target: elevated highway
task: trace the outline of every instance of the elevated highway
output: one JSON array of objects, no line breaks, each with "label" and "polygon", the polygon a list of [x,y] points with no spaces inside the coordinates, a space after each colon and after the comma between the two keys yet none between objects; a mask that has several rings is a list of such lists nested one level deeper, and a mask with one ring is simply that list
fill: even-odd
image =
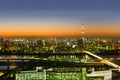
[{"label": "elevated highway", "polygon": [[[78,54],[52,54],[42,55],[44,54],[40,55],[30,56],[31,55],[25,56],[11,55],[6,57],[5,55],[4,57],[4,55],[0,57],[0,67],[1,65],[3,66],[7,65],[9,70],[9,66],[18,66],[15,69],[11,70],[10,70],[1,77],[3,78],[7,77],[5,76],[7,75],[8,78],[10,75],[11,74],[16,72],[17,71],[22,70],[26,68],[28,68],[28,69],[33,67],[33,63],[35,67],[36,66],[44,66],[45,68],[58,67],[96,67],[100,68],[98,67],[107,68],[105,67],[112,68],[112,67],[116,70],[120,71],[120,66],[114,63],[107,60],[104,60],[103,58],[91,53],[88,51],[83,51],[82,53]],[[86,57],[85,57],[86,55],[91,56],[95,58],[94,61],[90,62],[90,61],[88,62]],[[0,78],[0,79],[1,80],[3,79]]]},{"label": "elevated highway", "polygon": [[[45,67],[46,66],[52,65],[51,66],[51,67],[56,65],[59,66],[57,65],[61,66],[65,66],[66,65],[67,67],[75,65],[73,66],[76,67],[84,67],[82,66],[87,67],[112,67],[116,69],[120,69],[120,66],[114,63],[109,61],[110,60],[105,60],[105,59],[92,53],[88,51],[84,51],[78,54],[78,53],[73,54],[71,53],[66,54],[68,53],[64,54],[46,54],[46,56],[41,56],[44,54],[36,55],[26,55],[28,56],[24,55],[26,56],[22,55],[21,56],[19,55],[8,55],[10,56],[2,55],[0,58],[0,67],[1,65],[5,65],[9,66],[12,65],[17,66],[21,64],[22,63],[28,63],[30,61],[34,61],[34,63],[38,65],[41,64],[42,66],[42,62],[44,64],[46,63]],[[88,62],[86,57],[85,57],[86,55],[94,57],[94,58],[89,59],[89,60]],[[70,65],[67,64],[72,64]],[[62,65],[63,64],[65,65]]]},{"label": "elevated highway", "polygon": [[120,70],[120,66],[114,63],[104,59],[103,58],[91,53],[92,52],[86,51],[82,51],[84,52],[100,60],[101,60],[102,63],[107,64],[107,65],[112,67],[118,70],[119,72]]}]

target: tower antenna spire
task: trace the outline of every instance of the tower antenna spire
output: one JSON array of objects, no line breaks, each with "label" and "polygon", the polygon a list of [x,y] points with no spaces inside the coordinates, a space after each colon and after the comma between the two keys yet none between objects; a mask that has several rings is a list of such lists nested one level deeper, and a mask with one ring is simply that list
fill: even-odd
[{"label": "tower antenna spire", "polygon": [[84,24],[82,24],[82,31],[81,29],[82,34],[82,38],[84,41],[84,30],[85,32],[84,28]]}]

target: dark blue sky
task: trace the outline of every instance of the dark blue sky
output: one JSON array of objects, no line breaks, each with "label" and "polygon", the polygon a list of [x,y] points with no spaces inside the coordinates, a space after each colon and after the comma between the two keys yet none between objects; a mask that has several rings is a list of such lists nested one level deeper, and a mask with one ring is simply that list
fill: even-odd
[{"label": "dark blue sky", "polygon": [[109,10],[113,11],[116,10],[120,10],[120,0],[0,0],[0,10]]},{"label": "dark blue sky", "polygon": [[0,0],[0,17],[2,20],[5,19],[15,19],[13,18],[20,20],[20,19],[29,20],[34,18],[35,19],[45,18],[50,19],[55,18],[55,20],[58,19],[64,18],[64,20],[66,19],[70,20],[71,19],[81,21],[100,21],[113,21],[115,22],[120,20],[119,13],[120,15],[120,0]]}]

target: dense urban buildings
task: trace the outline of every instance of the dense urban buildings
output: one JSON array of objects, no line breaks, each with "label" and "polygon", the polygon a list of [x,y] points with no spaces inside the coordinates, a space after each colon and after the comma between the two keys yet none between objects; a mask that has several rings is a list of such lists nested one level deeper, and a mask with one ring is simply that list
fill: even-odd
[{"label": "dense urban buildings", "polygon": [[0,80],[120,80],[120,16],[120,1],[118,0],[0,0]]},{"label": "dense urban buildings", "polygon": [[[7,38],[1,37],[0,40],[0,62],[1,66],[0,69],[2,70],[0,79],[5,80],[3,79],[22,80],[98,80],[111,80],[119,77],[120,72],[120,60],[119,56],[120,52],[120,38],[97,38],[85,37],[84,34],[84,25],[82,25],[82,31],[81,29],[82,36],[80,37],[55,37],[47,38],[38,37],[34,38],[30,37],[12,37]],[[114,75],[114,74],[118,74],[119,75]]]},{"label": "dense urban buildings", "polygon": [[35,39],[27,38],[8,38],[10,39],[1,38],[0,41],[0,51],[3,52],[19,53],[19,52],[23,54],[26,53],[32,53],[30,54],[35,53],[33,54],[40,53],[44,53],[48,52],[55,53],[74,53],[79,52],[84,49],[85,50],[91,51],[95,53],[98,53],[102,51],[117,50],[119,50],[120,48],[120,39],[108,38],[109,39],[95,38],[84,38],[84,42],[83,44],[83,39],[81,38],[33,38]]},{"label": "dense urban buildings", "polygon": [[[33,80],[31,79],[38,80],[65,80],[83,80],[83,78],[90,80],[100,79],[101,80],[111,80],[113,76],[113,74],[114,68],[119,69],[119,65],[120,60],[119,56],[120,52],[120,39],[118,38],[88,38],[84,37],[84,41],[83,42],[83,37],[81,38],[57,38],[53,37],[55,38],[1,38],[0,45],[0,50],[1,58],[0,56],[1,65],[3,65],[3,62],[9,64],[7,63],[11,64],[7,67],[3,69],[8,71],[13,69],[19,67],[19,63],[24,66],[20,67],[20,70],[16,70],[12,79],[21,80]],[[87,52],[87,54],[83,52],[86,51],[92,52],[90,54]],[[4,59],[8,59],[5,62]],[[1,70],[3,68],[1,67],[0,67]],[[31,60],[33,61],[31,64]],[[34,66],[31,65],[34,64]],[[101,76],[98,75],[102,74],[101,75]],[[105,62],[100,62],[103,61]],[[113,62],[108,62],[111,61]],[[29,76],[32,75],[34,76]]]}]

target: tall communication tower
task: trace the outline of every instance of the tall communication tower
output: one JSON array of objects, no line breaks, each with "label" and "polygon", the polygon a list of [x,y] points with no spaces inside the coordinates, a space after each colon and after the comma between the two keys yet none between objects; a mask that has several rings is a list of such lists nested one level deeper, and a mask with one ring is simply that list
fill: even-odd
[{"label": "tall communication tower", "polygon": [[85,32],[84,28],[84,24],[82,24],[82,31],[81,29],[82,34],[82,38],[84,41],[84,30]]},{"label": "tall communication tower", "polygon": [[78,45],[77,43],[78,47],[78,52],[80,49],[80,51],[84,50],[84,24],[82,24],[81,33],[82,33],[81,38],[82,39],[77,40],[77,41]]}]

